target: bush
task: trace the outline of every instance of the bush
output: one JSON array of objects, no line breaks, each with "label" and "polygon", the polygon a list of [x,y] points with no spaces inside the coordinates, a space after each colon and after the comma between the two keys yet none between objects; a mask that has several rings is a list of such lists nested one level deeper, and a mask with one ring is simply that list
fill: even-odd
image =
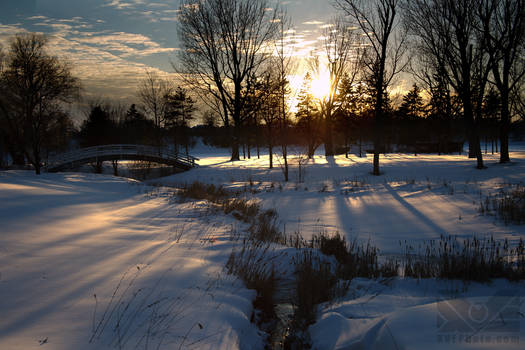
[{"label": "bush", "polygon": [[244,199],[238,198],[233,199],[229,199],[222,202],[222,206],[224,213],[228,214],[232,213],[233,216],[237,219],[248,223],[252,221],[257,215],[260,209],[260,207],[258,203]]},{"label": "bush", "polygon": [[218,187],[212,184],[204,184],[199,182],[195,182],[189,185],[186,184],[178,193],[180,197],[185,198],[191,198],[199,200],[206,200],[210,201],[214,203],[220,203],[232,195],[232,194],[227,191],[220,186]]}]

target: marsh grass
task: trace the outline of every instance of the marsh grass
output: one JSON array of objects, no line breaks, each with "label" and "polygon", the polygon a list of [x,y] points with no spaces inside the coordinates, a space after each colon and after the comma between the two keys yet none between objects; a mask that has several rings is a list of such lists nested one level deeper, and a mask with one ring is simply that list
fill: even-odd
[{"label": "marsh grass", "polygon": [[506,278],[510,280],[521,280],[525,278],[525,247],[522,238],[516,247],[510,247],[508,241],[498,241],[491,237],[487,239],[479,239],[475,237],[461,240],[454,236],[441,236],[439,240],[433,240],[416,250],[411,246],[405,244],[405,252],[403,264],[403,275],[407,277],[424,278],[456,279],[466,281],[474,281],[485,282],[495,278]]},{"label": "marsh grass", "polygon": [[275,326],[277,317],[274,309],[275,303],[274,298],[275,292],[278,282],[273,261],[269,257],[274,255],[270,243],[246,239],[243,243],[239,251],[234,250],[230,255],[225,267],[228,273],[236,276],[242,280],[247,288],[255,290],[257,294],[253,304],[255,310],[257,310],[257,314],[252,314],[251,321],[257,323],[260,328],[270,334]]},{"label": "marsh grass", "polygon": [[520,225],[525,223],[525,187],[522,183],[514,185],[507,185],[500,189],[497,193],[491,194],[482,199],[480,197],[480,204],[478,210],[482,215],[493,215],[502,220],[506,225],[511,224]]},{"label": "marsh grass", "polygon": [[330,256],[334,256],[338,263],[337,268],[337,276],[342,279],[347,280],[351,280],[356,277],[372,278],[385,277],[389,277],[397,275],[397,264],[390,261],[382,264],[378,263],[379,249],[371,244],[370,240],[365,244],[361,244],[355,239],[348,243],[345,237],[336,232],[331,235],[326,232],[322,232],[313,236],[311,243],[311,247],[319,250],[324,254]]}]

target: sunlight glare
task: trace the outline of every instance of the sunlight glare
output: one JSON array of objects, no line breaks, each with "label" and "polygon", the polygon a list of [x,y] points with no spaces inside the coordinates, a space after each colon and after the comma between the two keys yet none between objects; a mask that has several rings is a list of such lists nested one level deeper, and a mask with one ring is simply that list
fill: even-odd
[{"label": "sunlight glare", "polygon": [[313,96],[319,99],[323,99],[329,95],[330,93],[330,76],[328,72],[326,71],[322,71],[319,75],[319,76],[312,80],[311,85],[311,91]]}]

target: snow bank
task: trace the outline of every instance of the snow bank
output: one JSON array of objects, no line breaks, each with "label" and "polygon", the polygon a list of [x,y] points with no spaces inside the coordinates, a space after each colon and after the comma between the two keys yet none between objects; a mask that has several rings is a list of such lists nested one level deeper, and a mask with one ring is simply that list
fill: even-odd
[{"label": "snow bank", "polygon": [[525,333],[523,314],[525,310],[522,299],[525,295],[525,284],[499,280],[495,281],[491,284],[472,283],[468,285],[458,281],[395,279],[376,281],[357,279],[352,282],[349,292],[344,301],[322,307],[317,322],[309,328],[313,343],[313,348],[322,349],[506,349],[522,349]]}]

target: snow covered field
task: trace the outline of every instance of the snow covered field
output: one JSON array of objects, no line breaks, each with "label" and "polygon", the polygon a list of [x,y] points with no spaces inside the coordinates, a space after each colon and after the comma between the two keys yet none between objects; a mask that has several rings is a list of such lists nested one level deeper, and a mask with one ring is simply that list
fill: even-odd
[{"label": "snow covered field", "polygon": [[207,214],[207,205],[174,203],[167,191],[156,191],[132,180],[103,175],[81,174],[44,174],[37,177],[31,172],[9,171],[0,173],[0,340],[0,349],[95,349],[116,348],[167,349],[180,348],[205,349],[260,348],[262,343],[256,326],[250,322],[254,292],[244,288],[241,283],[222,271],[232,247],[229,237],[236,224],[232,218]]},{"label": "snow covered field", "polygon": [[228,188],[245,188],[260,191],[255,197],[261,200],[265,207],[277,209],[283,224],[288,232],[300,231],[306,239],[323,230],[331,232],[338,231],[350,239],[370,240],[381,249],[383,254],[394,254],[400,251],[399,241],[419,242],[425,240],[439,238],[442,233],[462,236],[487,235],[516,241],[525,234],[525,226],[507,226],[490,216],[481,216],[478,211],[480,200],[505,184],[525,182],[525,145],[516,144],[510,158],[516,161],[507,165],[498,164],[498,155],[484,155],[487,169],[475,170],[475,162],[464,155],[449,155],[445,156],[392,154],[380,157],[383,176],[375,177],[371,175],[371,156],[360,158],[352,154],[349,159],[339,155],[327,162],[324,156],[318,155],[304,167],[304,181],[299,183],[298,156],[291,155],[290,182],[286,184],[278,160],[274,160],[276,167],[268,170],[268,155],[233,163],[229,162],[228,149],[219,156],[216,150],[202,150],[195,155],[201,159],[199,168],[156,181],[165,184],[179,184],[197,181],[222,185]]},{"label": "snow covered field", "polygon": [[[222,269],[233,247],[239,243],[231,240],[232,232],[241,232],[245,227],[232,217],[211,212],[204,202],[178,203],[168,188],[154,188],[135,181],[104,175],[74,173],[34,175],[23,171],[7,171],[0,174],[0,349],[73,349],[136,348],[167,349],[190,348],[239,349],[263,348],[263,336],[250,321],[254,294]],[[399,241],[421,242],[447,233],[461,236],[492,235],[497,239],[507,238],[513,243],[525,236],[525,226],[507,226],[492,216],[481,216],[478,211],[480,200],[506,183],[518,183],[525,179],[525,146],[514,145],[511,165],[498,165],[496,156],[486,155],[487,170],[475,170],[473,161],[464,156],[390,155],[382,158],[383,177],[370,176],[371,158],[337,156],[328,162],[320,155],[304,167],[304,181],[299,178],[297,160],[292,158],[290,182],[284,183],[278,159],[274,170],[267,169],[268,159],[266,155],[234,163],[229,162],[228,151],[199,147],[195,156],[201,158],[198,169],[151,181],[169,186],[198,181],[244,190],[246,194],[260,200],[265,208],[275,208],[287,232],[300,231],[305,238],[324,230],[343,233],[348,239],[370,240],[386,255],[402,253]],[[355,279],[345,297],[330,305],[321,305],[317,323],[309,327],[314,348],[321,349],[522,348],[525,339],[524,308],[525,282],[495,281],[491,284],[465,284],[456,281],[416,280],[396,278],[377,281]],[[464,337],[450,339],[450,329]],[[465,334],[479,336],[465,341]]]}]

